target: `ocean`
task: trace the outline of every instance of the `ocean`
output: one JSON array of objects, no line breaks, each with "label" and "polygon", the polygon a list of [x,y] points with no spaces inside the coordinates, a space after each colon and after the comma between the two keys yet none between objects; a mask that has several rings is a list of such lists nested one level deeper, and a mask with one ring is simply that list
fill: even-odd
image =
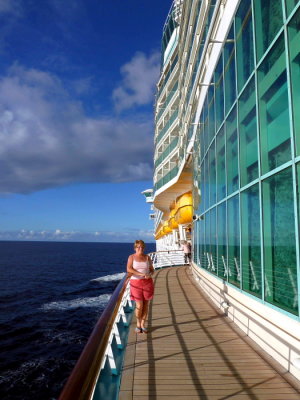
[{"label": "ocean", "polygon": [[[125,273],[128,255],[133,253],[133,244],[129,243],[10,242],[0,242],[0,344],[1,348],[0,365],[0,400],[52,400],[57,399],[96,323],[116,286]],[[146,252],[155,251],[155,244],[147,244]]]}]

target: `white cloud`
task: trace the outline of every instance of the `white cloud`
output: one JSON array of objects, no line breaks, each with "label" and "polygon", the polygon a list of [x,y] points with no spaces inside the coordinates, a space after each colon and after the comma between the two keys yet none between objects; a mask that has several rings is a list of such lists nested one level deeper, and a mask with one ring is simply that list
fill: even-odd
[{"label": "white cloud", "polygon": [[52,241],[75,242],[127,242],[133,242],[137,237],[147,242],[154,242],[153,232],[149,231],[134,229],[130,229],[125,232],[101,231],[92,232],[70,231],[63,231],[59,229],[52,231],[43,230],[41,231],[27,230],[24,229],[16,231],[0,231],[0,240],[37,241]]},{"label": "white cloud", "polygon": [[139,52],[133,57],[131,61],[121,67],[121,72],[123,79],[120,85],[113,91],[113,99],[115,103],[115,107],[119,111],[130,108],[134,106],[139,106],[149,104],[154,102],[155,84],[157,81],[159,74],[160,57],[159,53],[154,53],[148,57],[144,54]]},{"label": "white cloud", "polygon": [[19,65],[14,65],[8,70],[8,75],[0,79],[0,191],[2,195],[12,193],[28,193],[42,189],[78,182],[120,182],[151,179],[152,171],[153,130],[151,117],[132,120],[111,117],[91,118],[86,115],[80,102],[74,101],[59,78],[49,73],[33,69],[27,69]]}]

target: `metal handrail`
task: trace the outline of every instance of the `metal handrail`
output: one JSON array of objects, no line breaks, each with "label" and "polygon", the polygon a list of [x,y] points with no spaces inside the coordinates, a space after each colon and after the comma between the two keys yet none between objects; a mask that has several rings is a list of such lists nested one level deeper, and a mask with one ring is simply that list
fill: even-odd
[{"label": "metal handrail", "polygon": [[130,277],[126,275],[120,282],[114,291],[107,305],[97,323],[82,353],[65,385],[63,390],[58,400],[88,400],[92,398],[102,364],[106,355],[106,349],[108,345],[110,336],[120,305]]}]

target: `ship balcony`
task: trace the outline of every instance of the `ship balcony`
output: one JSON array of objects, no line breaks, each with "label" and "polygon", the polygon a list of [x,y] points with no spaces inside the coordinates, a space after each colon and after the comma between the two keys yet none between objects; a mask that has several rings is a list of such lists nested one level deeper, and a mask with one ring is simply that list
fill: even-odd
[{"label": "ship balcony", "polygon": [[155,144],[156,146],[167,133],[169,130],[175,128],[176,124],[178,124],[178,109],[177,109],[175,110],[174,110],[170,117],[167,121],[163,127],[162,126],[158,127],[157,133],[158,133],[155,139]]},{"label": "ship balcony", "polygon": [[[179,169],[178,165],[175,165],[162,177],[155,183],[155,191],[159,190],[161,188],[172,180],[178,174],[179,170]],[[174,164],[173,162],[172,164]]]},{"label": "ship balcony", "polygon": [[170,64],[169,63],[170,67],[169,69],[165,68],[165,70],[161,75],[160,80],[158,84],[158,91],[156,95],[156,97],[157,101],[161,101],[161,97],[164,93],[166,88],[169,86],[168,83],[173,80],[178,71],[178,55],[176,55],[173,60]]},{"label": "ship balcony", "polygon": [[156,159],[154,164],[156,169],[169,158],[169,157],[178,146],[179,142],[179,137],[177,136],[168,138],[169,140],[169,142],[163,144],[158,152],[159,155],[158,156]]},{"label": "ship balcony", "polygon": [[169,109],[169,104],[171,108],[176,109],[178,106],[178,101],[176,106],[170,102],[175,103],[179,94],[178,87],[178,80],[176,80],[175,84],[172,85],[170,90],[167,90],[165,94],[156,105],[156,111],[157,113],[155,118],[156,124],[158,124],[160,119],[165,112],[165,111]]}]

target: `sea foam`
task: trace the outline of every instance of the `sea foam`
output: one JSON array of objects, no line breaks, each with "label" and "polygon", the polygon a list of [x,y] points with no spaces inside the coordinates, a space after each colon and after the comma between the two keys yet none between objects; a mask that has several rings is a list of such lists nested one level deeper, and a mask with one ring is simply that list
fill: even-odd
[{"label": "sea foam", "polygon": [[111,296],[110,294],[102,294],[102,295],[95,297],[91,297],[79,298],[67,301],[56,301],[44,304],[41,308],[45,311],[52,310],[70,310],[78,308],[87,307],[99,307],[107,304]]},{"label": "sea foam", "polygon": [[112,275],[108,275],[97,278],[90,280],[93,282],[103,282],[116,281],[120,280],[124,277],[126,273],[124,272],[120,273],[117,273]]}]

